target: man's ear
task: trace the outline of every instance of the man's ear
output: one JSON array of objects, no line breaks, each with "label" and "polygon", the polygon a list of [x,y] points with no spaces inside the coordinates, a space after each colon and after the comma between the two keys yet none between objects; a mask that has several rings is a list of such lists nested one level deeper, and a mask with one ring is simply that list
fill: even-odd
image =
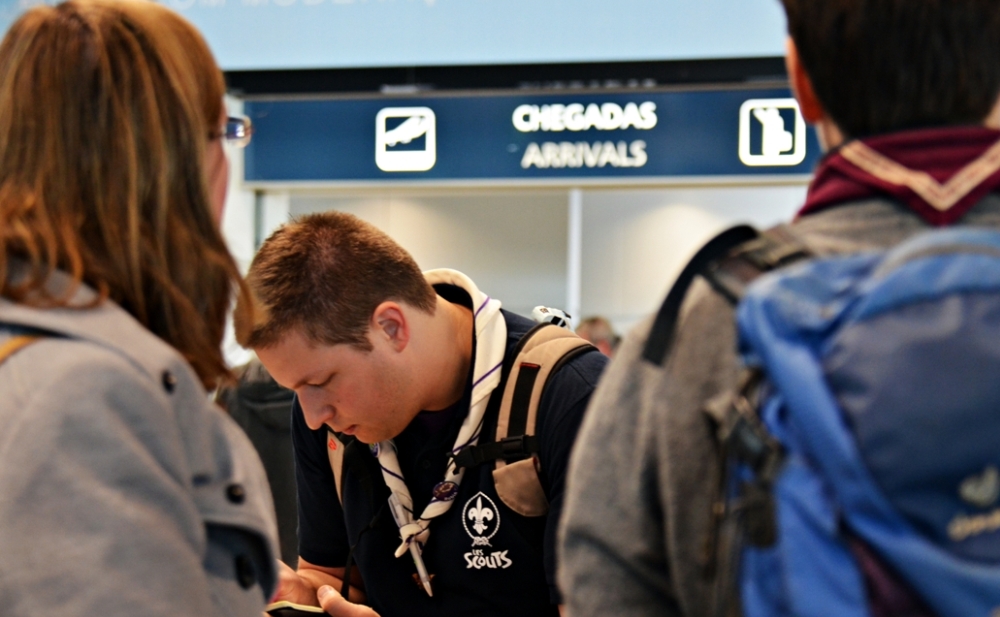
[{"label": "man's ear", "polygon": [[395,302],[387,301],[377,306],[372,315],[371,331],[375,337],[383,337],[397,351],[402,351],[407,346],[410,336],[409,323],[401,306]]},{"label": "man's ear", "polygon": [[791,37],[787,37],[785,62],[792,90],[795,97],[798,101],[803,118],[810,124],[816,124],[826,118],[826,113],[815,94],[811,80],[801,62],[797,47]]}]

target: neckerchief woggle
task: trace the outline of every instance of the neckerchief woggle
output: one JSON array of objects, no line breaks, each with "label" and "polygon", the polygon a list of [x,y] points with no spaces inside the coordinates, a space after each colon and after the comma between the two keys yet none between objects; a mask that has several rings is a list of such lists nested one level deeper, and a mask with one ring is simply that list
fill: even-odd
[{"label": "neckerchief woggle", "polygon": [[[461,287],[471,297],[474,314],[475,350],[470,407],[451,452],[453,454],[468,446],[477,444],[482,430],[483,420],[490,396],[499,383],[506,347],[507,329],[500,310],[501,302],[487,296],[464,274],[448,268],[426,271],[424,275],[430,285],[445,284]],[[414,517],[413,501],[399,465],[395,444],[391,439],[371,445],[372,452],[378,459],[384,480],[401,507],[398,523],[402,542],[395,552],[397,558],[407,553],[414,541],[421,549],[428,542],[430,521],[444,514],[450,509],[456,497],[465,472],[465,468],[457,468],[453,460],[449,461],[443,480],[434,487],[432,498],[419,517]]]}]

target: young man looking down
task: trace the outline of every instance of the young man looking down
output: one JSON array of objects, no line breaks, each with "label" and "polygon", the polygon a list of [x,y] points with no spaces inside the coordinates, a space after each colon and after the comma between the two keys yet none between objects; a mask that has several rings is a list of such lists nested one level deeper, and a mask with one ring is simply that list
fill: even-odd
[{"label": "young man looking down", "polygon": [[[298,488],[300,562],[296,573],[286,568],[277,599],[322,606],[332,615],[455,615],[555,615],[560,599],[554,587],[556,522],[561,509],[566,464],[579,422],[606,359],[594,350],[574,358],[551,376],[537,412],[537,469],[549,506],[547,516],[529,517],[516,514],[498,498],[490,463],[459,470],[448,456],[467,445],[492,440],[497,413],[488,404],[518,340],[536,324],[504,310],[463,274],[449,269],[421,273],[410,255],[378,229],[344,213],[325,213],[305,217],[278,230],[261,248],[247,276],[257,305],[237,307],[237,332],[242,343],[253,348],[276,381],[296,392],[292,423]],[[349,603],[338,593],[350,562],[355,563]],[[335,479],[330,460],[338,448],[344,448],[341,480]],[[393,522],[397,503],[413,521]],[[416,542],[423,547],[418,559],[410,545]]]}]

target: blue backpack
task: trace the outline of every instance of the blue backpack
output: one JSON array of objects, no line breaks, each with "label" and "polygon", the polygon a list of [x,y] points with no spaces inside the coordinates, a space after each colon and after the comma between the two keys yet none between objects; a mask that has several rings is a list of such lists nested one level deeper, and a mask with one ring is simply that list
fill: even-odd
[{"label": "blue backpack", "polygon": [[647,342],[645,358],[660,364],[669,348],[681,300],[693,277],[700,275],[734,303],[744,372],[734,396],[710,403],[706,410],[717,431],[722,468],[706,573],[715,581],[716,614],[755,617],[865,616],[896,613],[950,617],[1000,617],[1000,233],[980,229],[956,228],[927,232],[888,251],[815,259],[781,227],[761,235],[746,227],[728,231],[708,245],[692,262],[668,297]]}]

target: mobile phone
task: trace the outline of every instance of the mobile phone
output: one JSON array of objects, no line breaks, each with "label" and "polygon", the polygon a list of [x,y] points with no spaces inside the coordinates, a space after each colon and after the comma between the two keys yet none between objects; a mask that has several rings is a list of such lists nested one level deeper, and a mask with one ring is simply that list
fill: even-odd
[{"label": "mobile phone", "polygon": [[326,615],[325,611],[321,607],[302,605],[286,601],[279,601],[269,605],[264,609],[268,614],[274,617],[316,617],[316,615]]}]

